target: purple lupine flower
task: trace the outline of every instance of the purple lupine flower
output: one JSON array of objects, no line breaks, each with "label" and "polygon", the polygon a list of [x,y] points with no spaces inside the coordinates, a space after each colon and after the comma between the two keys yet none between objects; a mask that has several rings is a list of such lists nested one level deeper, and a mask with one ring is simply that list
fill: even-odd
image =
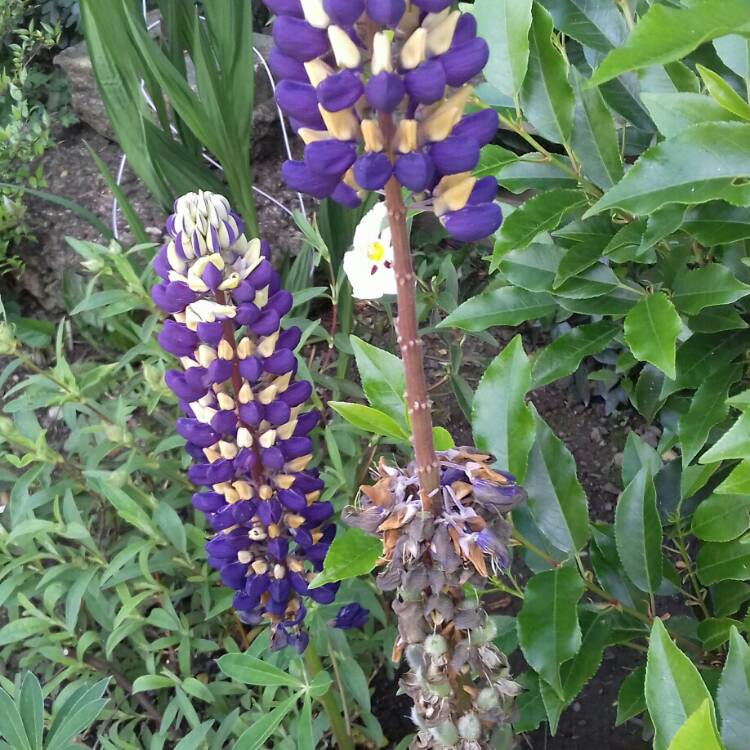
[{"label": "purple lupine flower", "polygon": [[360,629],[364,627],[369,618],[369,610],[354,602],[342,607],[331,622],[331,626],[341,629]]},{"label": "purple lupine flower", "polygon": [[271,67],[279,80],[276,99],[307,146],[303,160],[286,162],[282,171],[288,187],[320,199],[328,197],[351,208],[359,204],[368,191],[380,191],[391,178],[415,195],[422,207],[431,207],[450,236],[461,241],[476,241],[494,233],[502,221],[501,209],[494,201],[496,189],[476,188],[479,181],[471,175],[478,162],[481,147],[491,142],[499,125],[496,111],[488,109],[464,116],[472,90],[470,82],[484,69],[490,55],[487,43],[478,36],[474,16],[454,10],[449,0],[278,0],[264,0],[276,17]]},{"label": "purple lupine flower", "polygon": [[[248,241],[242,233],[242,223],[222,196],[200,191],[179,198],[167,223],[168,238],[153,264],[162,281],[151,290],[155,303],[169,315],[158,338],[164,349],[180,359],[183,371],[169,370],[164,382],[178,397],[184,416],[177,420],[177,431],[186,441],[186,449],[195,462],[187,474],[200,489],[193,497],[193,506],[205,514],[214,534],[206,545],[209,563],[218,570],[223,584],[236,591],[233,604],[241,619],[248,624],[270,623],[272,649],[290,645],[303,652],[309,639],[303,628],[308,581],[319,571],[335,532],[330,503],[318,501],[323,485],[316,471],[308,468],[312,458],[312,443],[308,435],[318,422],[317,414],[303,407],[313,390],[309,381],[295,381],[297,362],[293,351],[301,339],[299,328],[282,329],[280,319],[291,309],[292,301],[271,264],[268,243],[256,239]],[[314,601],[332,602],[338,589],[336,584],[309,592]],[[281,11],[295,8],[295,2],[278,0],[274,5]]]}]

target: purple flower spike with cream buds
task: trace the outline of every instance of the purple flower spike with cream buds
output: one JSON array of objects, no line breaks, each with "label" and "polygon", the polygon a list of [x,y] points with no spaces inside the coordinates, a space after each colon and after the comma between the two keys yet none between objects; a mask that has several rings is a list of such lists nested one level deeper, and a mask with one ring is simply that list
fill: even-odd
[{"label": "purple flower spike with cream buds", "polygon": [[319,500],[323,484],[315,471],[308,468],[312,458],[312,443],[308,435],[319,421],[316,412],[304,410],[313,388],[309,382],[295,379],[297,363],[294,351],[300,339],[299,328],[281,328],[280,321],[292,306],[292,294],[281,288],[279,277],[270,262],[268,243],[242,235],[242,223],[222,196],[200,191],[179,198],[167,223],[168,238],[153,262],[161,281],[151,289],[154,302],[169,315],[158,339],[164,349],[180,359],[182,368],[168,371],[165,382],[178,398],[184,416],[177,421],[177,431],[187,441],[186,450],[195,462],[187,472],[192,482],[202,488],[193,497],[193,505],[205,514],[214,534],[206,545],[209,563],[219,571],[222,583],[236,591],[233,604],[241,619],[251,625],[270,623],[272,650],[290,645],[303,652],[309,639],[303,628],[306,597],[326,605],[335,599],[337,583],[308,591],[308,582],[320,569],[335,532],[330,504]]},{"label": "purple flower spike with cream buds", "polygon": [[[503,219],[500,208],[494,201],[496,189],[475,192],[476,178],[471,175],[478,162],[481,147],[491,142],[499,124],[493,109],[463,116],[472,91],[470,83],[483,69],[489,58],[488,44],[478,36],[475,18],[454,9],[450,0],[264,0],[276,17],[273,33],[276,46],[271,54],[271,65],[279,80],[276,99],[307,146],[303,161],[286,163],[283,174],[289,187],[319,199],[329,197],[351,208],[370,191],[380,191],[392,177],[412,194],[414,202],[435,212],[450,236],[462,241],[475,241],[495,233]],[[319,156],[340,143],[356,149],[355,160],[328,158],[322,170]]]}]

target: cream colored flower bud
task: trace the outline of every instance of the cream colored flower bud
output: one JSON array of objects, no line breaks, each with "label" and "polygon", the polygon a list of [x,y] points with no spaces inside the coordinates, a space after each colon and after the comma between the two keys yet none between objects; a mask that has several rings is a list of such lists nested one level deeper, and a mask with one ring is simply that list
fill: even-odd
[{"label": "cream colored flower bud", "polygon": [[345,68],[356,68],[360,65],[361,59],[360,51],[356,45],[343,28],[333,25],[328,27],[328,37],[338,66]]},{"label": "cream colored flower bud", "polygon": [[323,7],[323,0],[300,0],[305,19],[313,28],[326,29],[330,24],[330,19]]},{"label": "cream colored flower bud", "polygon": [[373,39],[373,51],[371,63],[372,74],[376,75],[382,72],[392,72],[393,68],[391,48],[391,40],[388,34],[381,32],[377,32]]},{"label": "cream colored flower bud", "polygon": [[427,54],[427,45],[428,33],[426,29],[420,27],[412,34],[402,47],[400,58],[402,67],[408,70],[413,69],[426,60]]}]

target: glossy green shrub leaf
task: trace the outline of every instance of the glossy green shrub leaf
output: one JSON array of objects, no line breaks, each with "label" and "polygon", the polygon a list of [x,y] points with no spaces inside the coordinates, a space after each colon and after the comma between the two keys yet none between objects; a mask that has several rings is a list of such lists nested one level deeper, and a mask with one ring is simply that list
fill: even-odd
[{"label": "glossy green shrub leaf", "polygon": [[567,213],[586,203],[586,195],[579,190],[551,190],[535,196],[526,201],[505,220],[496,236],[491,269],[496,269],[503,256],[512,250],[517,251],[527,248],[540,233],[555,229]]},{"label": "glossy green shrub leaf", "polygon": [[710,698],[704,701],[701,705],[678,730],[669,746],[669,750],[724,750],[719,740],[715,725],[715,721],[712,703]]},{"label": "glossy green shrub leaf", "polygon": [[482,293],[467,300],[438,325],[438,328],[454,327],[473,332],[483,331],[493,326],[509,325],[514,326],[526,321],[543,317],[555,311],[555,303],[550,295],[542,292],[535,293],[509,286]]},{"label": "glossy green shrub leaf", "polygon": [[472,408],[472,429],[476,448],[493,454],[499,468],[511,472],[521,483],[525,477],[529,452],[534,439],[534,420],[525,399],[531,383],[531,368],[520,336],[516,336],[493,361],[486,370],[476,390]]},{"label": "glossy green shrub leaf", "polygon": [[551,13],[556,28],[585,46],[600,51],[607,52],[614,47],[619,46],[627,35],[627,27],[624,18],[615,5],[603,0],[541,0],[541,4]]},{"label": "glossy green shrub leaf", "polygon": [[744,412],[729,430],[722,436],[720,440],[701,456],[700,463],[708,463],[729,459],[745,459],[750,457],[750,412]]},{"label": "glossy green shrub leaf", "polygon": [[745,120],[750,120],[750,105],[741,97],[732,88],[720,75],[698,63],[696,67],[705,86],[709,93],[720,106],[735,115]]},{"label": "glossy green shrub leaf", "polygon": [[528,68],[521,92],[521,101],[524,113],[528,119],[542,136],[554,142],[567,143],[571,135],[573,120],[574,98],[572,89],[567,77],[566,63],[559,49],[552,42],[553,27],[552,20],[548,12],[542,6],[534,4],[532,11],[533,19],[529,36],[530,54]]},{"label": "glossy green shrub leaf", "polygon": [[714,47],[723,63],[742,78],[750,78],[750,41],[745,37],[735,34],[731,34],[714,40]]},{"label": "glossy green shrub leaf", "polygon": [[701,0],[688,8],[676,8],[658,4],[651,6],[621,47],[610,52],[593,74],[592,83],[600,84],[628,71],[637,70],[648,66],[664,64],[684,57],[705,42],[728,34],[750,31],[750,21],[747,15],[747,8],[743,0]]},{"label": "glossy green shrub leaf", "polygon": [[378,538],[370,536],[358,529],[352,528],[337,535],[330,547],[325,559],[323,571],[316,576],[310,584],[310,588],[316,588],[325,584],[364,575],[373,570],[378,560],[383,554],[382,542]]},{"label": "glossy green shrub leaf", "polygon": [[[707,123],[690,128],[663,142],[648,149],[619,183],[610,189],[589,211],[588,216],[617,207],[640,215],[649,213],[669,203],[695,204],[722,198],[738,205],[747,205],[750,194],[744,183],[750,176],[750,123]],[[690,169],[685,168],[689,161]]]},{"label": "glossy green shrub leaf", "polygon": [[729,649],[719,683],[716,698],[718,711],[720,716],[721,738],[725,750],[745,750],[750,732],[750,648],[736,628],[731,628]]},{"label": "glossy green shrub leaf", "polygon": [[709,122],[715,122],[736,121],[737,118],[707,95],[688,92],[663,92],[653,93],[644,92],[641,97],[656,125],[659,132],[668,139],[675,136],[692,126]]},{"label": "glossy green shrub leaf", "polygon": [[[595,87],[587,87],[583,77],[573,69],[573,77],[575,96],[574,118],[571,139],[572,148],[581,164],[583,174],[600,188],[607,189],[620,180],[623,175],[623,164],[614,120],[599,89]],[[610,6],[611,10],[621,19],[620,13]]]},{"label": "glossy green shrub leaf", "polygon": [[489,61],[484,71],[487,80],[497,89],[508,96],[512,97],[518,94],[526,76],[529,58],[529,31],[532,21],[532,0],[477,0],[474,5],[473,12],[490,49]]},{"label": "glossy green shrub leaf", "polygon": [[552,431],[534,409],[535,437],[529,456],[528,467],[524,484],[528,497],[526,505],[539,530],[554,547],[565,553],[572,554],[582,549],[589,538],[588,502],[584,491],[577,478],[575,460],[564,444]]},{"label": "glossy green shrub leaf", "polygon": [[687,412],[680,417],[679,428],[683,466],[687,466],[691,462],[704,446],[709,436],[711,429],[725,419],[729,411],[726,400],[730,385],[737,380],[740,374],[738,367],[728,367],[716,373],[699,386],[693,397]]},{"label": "glossy green shrub leaf", "polygon": [[658,292],[644,296],[627,314],[624,324],[624,334],[625,340],[636,358],[652,364],[671,378],[676,378],[676,341],[681,328],[680,318],[673,305],[666,295]]},{"label": "glossy green shrub leaf", "polygon": [[662,581],[663,561],[661,548],[662,540],[662,528],[656,504],[656,492],[650,469],[646,466],[642,468],[624,490],[617,503],[615,517],[615,532],[618,553],[624,569],[630,579],[641,591],[654,593]]},{"label": "glossy green shrub leaf", "polygon": [[701,540],[713,542],[726,542],[734,540],[750,528],[750,495],[712,494],[700,503],[693,516],[692,523],[692,533]]},{"label": "glossy green shrub leaf", "polygon": [[746,535],[740,538],[726,543],[707,543],[701,546],[697,556],[697,573],[700,580],[704,585],[710,585],[725,580],[750,580],[750,535]]},{"label": "glossy green shrub leaf", "polygon": [[512,152],[502,147],[495,144],[490,144],[482,147],[480,155],[480,160],[477,166],[473,171],[473,175],[478,178],[486,176],[496,176],[502,168],[506,165],[516,161],[518,157]]},{"label": "glossy green shrub leaf", "polygon": [[579,326],[557,338],[540,352],[534,360],[532,372],[532,388],[538,388],[575,372],[585,357],[599,353],[614,337],[620,326],[610,321],[604,320],[597,323]]},{"label": "glossy green shrub leaf", "polygon": [[642,713],[646,710],[645,692],[645,667],[641,666],[636,669],[626,676],[622,683],[618,692],[617,707],[617,713],[615,725],[619,726],[628,720]]},{"label": "glossy green shrub leaf", "polygon": [[689,270],[685,270],[677,277],[674,286],[672,299],[677,309],[693,316],[707,307],[727,304],[735,302],[750,294],[750,286],[738,280],[734,274],[726,267],[717,263],[712,263],[700,268]]},{"label": "glossy green shrub leaf", "polygon": [[750,494],[750,460],[745,460],[736,466],[727,478],[717,487],[716,492],[722,494],[735,494],[739,493],[746,494]]},{"label": "glossy green shrub leaf", "polygon": [[647,661],[645,684],[646,703],[655,731],[654,746],[655,750],[665,750],[686,720],[703,705],[704,701],[710,701],[710,695],[697,669],[686,655],[674,644],[661,620],[657,618],[654,622],[650,637]]},{"label": "glossy green shrub leaf", "polygon": [[577,571],[571,568],[563,567],[539,573],[530,579],[526,587],[523,605],[518,617],[518,627],[520,646],[527,661],[546,682],[554,688],[558,695],[562,695],[563,689],[560,673],[561,666],[575,656],[581,647],[582,635],[578,617],[577,604],[584,591],[583,583]]}]

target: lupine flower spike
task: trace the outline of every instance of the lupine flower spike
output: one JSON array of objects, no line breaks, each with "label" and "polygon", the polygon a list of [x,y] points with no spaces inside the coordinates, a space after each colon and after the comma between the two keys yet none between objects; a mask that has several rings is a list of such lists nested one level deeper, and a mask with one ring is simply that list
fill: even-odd
[{"label": "lupine flower spike", "polygon": [[483,588],[488,576],[509,566],[509,525],[502,516],[526,498],[511,476],[489,468],[490,457],[467,447],[438,453],[440,468],[439,511],[424,512],[419,494],[419,484],[414,472],[388,467],[381,459],[374,486],[362,486],[362,504],[345,510],[345,522],[383,539],[386,566],[376,580],[382,591],[397,591],[393,607],[398,619],[398,635],[392,656],[397,663],[404,654],[410,669],[401,681],[401,689],[414,700],[412,717],[419,730],[411,749],[434,748],[461,750],[489,750],[501,723],[507,721],[518,686],[509,679],[506,659],[492,643],[496,633],[474,590]]},{"label": "lupine flower spike", "polygon": [[205,514],[214,534],[206,546],[209,563],[220,572],[222,583],[236,591],[233,604],[243,622],[253,625],[265,622],[272,626],[271,645],[275,649],[290,645],[303,652],[309,639],[303,627],[306,597],[323,604],[334,601],[337,585],[328,585],[308,591],[308,582],[322,564],[335,532],[331,504],[318,500],[324,484],[315,471],[308,468],[313,456],[309,434],[318,422],[318,413],[304,409],[313,389],[309,382],[295,379],[297,363],[294,351],[300,339],[299,328],[281,328],[280,321],[292,306],[291,294],[280,287],[280,279],[270,263],[270,250],[266,241],[245,238],[241,221],[222,196],[201,191],[179,198],[167,223],[168,238],[153,262],[161,281],[152,290],[153,299],[169,316],[158,338],[163,348],[180,360],[181,368],[168,371],[164,380],[177,397],[184,416],[177,421],[177,431],[186,441],[186,450],[195,462],[187,474],[202,489],[193,496],[193,505]]},{"label": "lupine flower spike", "polygon": [[494,200],[497,187],[494,177],[474,178],[471,173],[478,163],[481,147],[491,141],[498,127],[497,113],[488,109],[464,116],[472,91],[470,83],[485,67],[489,54],[487,43],[476,36],[477,26],[473,16],[453,9],[449,0],[267,0],[266,5],[277,16],[273,29],[275,44],[270,56],[271,68],[279,80],[277,101],[306,145],[303,160],[285,162],[282,172],[289,187],[317,198],[329,197],[349,207],[357,206],[368,191],[380,191],[393,176],[420,206],[433,209],[450,236],[461,241],[475,241],[491,235],[499,226],[503,215]]}]

